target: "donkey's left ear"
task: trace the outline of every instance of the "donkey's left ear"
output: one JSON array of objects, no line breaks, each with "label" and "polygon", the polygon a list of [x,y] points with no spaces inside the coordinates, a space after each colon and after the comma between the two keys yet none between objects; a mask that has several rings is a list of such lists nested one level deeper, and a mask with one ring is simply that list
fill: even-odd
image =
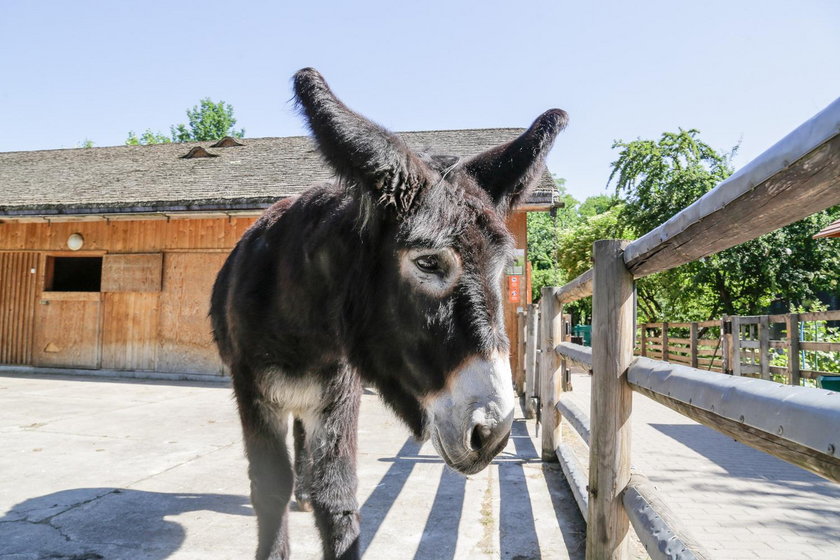
[{"label": "donkey's left ear", "polygon": [[423,187],[428,172],[424,163],[406,146],[404,141],[394,134],[351,110],[335,96],[322,76],[313,68],[304,68],[294,75],[294,85],[297,102],[306,117],[314,139],[326,161],[348,184],[354,193],[372,195],[383,207],[393,206],[399,215],[407,211],[419,190]]},{"label": "donkey's left ear", "polygon": [[530,188],[538,179],[545,167],[545,159],[553,144],[555,137],[568,123],[568,113],[559,109],[552,109],[539,116],[528,130],[516,139],[506,144],[500,145],[474,157],[464,163],[464,167],[490,195],[499,210],[503,213],[508,212],[527,197]]}]

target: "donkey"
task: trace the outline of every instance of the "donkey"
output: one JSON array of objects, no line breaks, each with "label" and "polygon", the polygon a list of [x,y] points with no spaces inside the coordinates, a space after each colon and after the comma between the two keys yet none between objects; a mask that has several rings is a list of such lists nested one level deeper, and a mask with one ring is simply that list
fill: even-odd
[{"label": "donkey", "polygon": [[[468,159],[414,153],[399,137],[350,110],[333,93],[317,70],[306,68],[294,74],[295,97],[324,160],[336,172],[336,183],[313,186],[297,198],[278,201],[244,234],[219,273],[212,293],[211,318],[218,349],[231,374],[243,431],[258,529],[257,559],[287,559],[289,552],[287,513],[293,490],[300,508],[313,508],[326,559],[358,559],[359,517],[356,468],[357,426],[362,381],[371,384],[420,441],[430,438],[446,464],[465,475],[481,471],[505,446],[511,429],[514,403],[502,309],[501,274],[512,253],[512,239],[503,219],[523,199],[544,168],[544,159],[568,118],[563,110],[548,110],[519,138]],[[294,418],[295,468],[285,443],[290,417]]]}]

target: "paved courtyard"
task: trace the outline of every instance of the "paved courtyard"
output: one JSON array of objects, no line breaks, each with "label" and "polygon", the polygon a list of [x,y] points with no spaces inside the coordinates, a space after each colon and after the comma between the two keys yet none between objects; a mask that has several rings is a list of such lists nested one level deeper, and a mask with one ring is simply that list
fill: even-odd
[{"label": "paved courtyard", "polygon": [[[255,546],[255,521],[248,497],[248,481],[231,389],[221,384],[96,379],[12,374],[8,370],[0,378],[0,557],[6,560],[77,560],[238,559],[252,557]],[[509,445],[487,470],[466,478],[446,469],[429,444],[418,445],[372,392],[363,397],[359,460],[362,545],[365,558],[467,559],[500,558],[513,560],[583,558],[584,525],[558,467],[539,463],[533,423],[517,418]],[[320,547],[311,514],[293,510],[290,514],[293,559],[321,558]]]},{"label": "paved courtyard", "polygon": [[[744,445],[699,424],[639,394],[633,394],[632,452],[633,466],[648,476],[661,492],[666,502],[716,560],[758,559],[813,560],[840,559],[840,485]],[[583,411],[589,410],[590,376],[577,372],[573,377],[573,399]],[[836,426],[814,426],[814,429],[840,429]]]}]

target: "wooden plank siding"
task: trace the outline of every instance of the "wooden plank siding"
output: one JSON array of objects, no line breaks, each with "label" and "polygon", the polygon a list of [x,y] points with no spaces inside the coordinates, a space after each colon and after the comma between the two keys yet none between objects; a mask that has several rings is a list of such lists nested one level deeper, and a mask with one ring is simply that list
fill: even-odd
[{"label": "wooden plank siding", "polygon": [[[514,378],[516,379],[516,372],[521,370],[521,365],[524,360],[519,351],[519,340],[522,335],[516,327],[517,323],[517,308],[525,308],[532,301],[529,274],[522,285],[521,302],[513,303],[508,300],[507,277],[502,278],[504,283],[502,288],[504,307],[504,317],[506,329],[510,342],[510,363]],[[514,238],[516,247],[526,249],[525,261],[527,262],[527,221],[525,212],[515,212],[508,218],[507,225]]]},{"label": "wooden plank siding", "polygon": [[37,274],[38,254],[34,252],[1,252],[0,257],[0,363],[13,364],[32,364],[31,342],[34,330],[34,317],[36,298]]},{"label": "wooden plank siding", "polygon": [[[71,222],[0,222],[0,364],[189,373],[222,374],[222,366],[212,340],[208,315],[210,293],[217,271],[237,241],[257,218],[215,218],[75,221]],[[47,256],[103,256],[102,292],[45,292]],[[68,251],[67,238],[77,232],[85,239],[81,251]]]},{"label": "wooden plank siding", "polygon": [[84,238],[84,250],[89,251],[101,250],[110,253],[130,253],[181,250],[200,250],[211,249],[230,250],[256,218],[227,218],[93,221],[32,223],[11,221],[0,223],[0,251],[67,251],[66,239],[73,233],[80,233]]},{"label": "wooden plank siding", "polygon": [[100,368],[101,302],[98,298],[82,297],[75,299],[40,299],[36,314],[36,325],[33,343],[33,365],[44,367],[64,367],[88,369],[96,369]]},{"label": "wooden plank siding", "polygon": [[183,373],[196,372],[222,374],[223,367],[212,341],[212,332],[208,314],[212,287],[218,272],[228,255],[216,253],[166,253],[164,261],[163,291],[161,292],[158,337],[158,371]]},{"label": "wooden plank siding", "polygon": [[105,293],[104,298],[102,349],[102,369],[154,371],[157,367],[159,300],[161,296],[157,293]]},{"label": "wooden plank siding", "polygon": [[[165,373],[199,373],[219,375],[224,371],[212,339],[208,314],[211,289],[219,268],[245,231],[256,221],[255,217],[213,217],[133,219],[126,215],[112,218],[51,221],[0,221],[0,364],[158,371]],[[95,256],[104,258],[101,292],[45,292],[47,257]],[[520,334],[515,327],[517,307],[524,307],[531,301],[530,278],[526,272],[520,303],[508,302],[507,287],[503,286],[505,325],[510,336],[512,372],[523,361],[517,350]],[[527,248],[527,214],[516,211],[507,222],[518,248]],[[85,239],[80,251],[70,251],[66,240],[76,232]]]}]

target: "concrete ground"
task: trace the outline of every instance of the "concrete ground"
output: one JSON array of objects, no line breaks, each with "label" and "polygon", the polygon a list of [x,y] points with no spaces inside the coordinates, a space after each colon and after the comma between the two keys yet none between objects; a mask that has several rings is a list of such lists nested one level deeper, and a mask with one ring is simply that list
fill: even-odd
[{"label": "concrete ground", "polygon": [[[632,453],[633,466],[648,476],[658,488],[664,500],[716,560],[768,560],[818,560],[840,559],[840,485],[826,480],[800,468],[748,447],[693,421],[642,395],[633,394]],[[589,411],[590,376],[576,372],[572,377],[574,402],[584,411]],[[814,426],[814,429],[840,429],[836,426]]]},{"label": "concrete ground", "polygon": [[[9,560],[69,560],[238,559],[252,557],[256,533],[236,412],[229,387],[216,383],[163,382],[5,373],[0,376],[0,556]],[[375,395],[369,392],[363,398],[360,427],[359,494],[362,516],[362,548],[366,558],[466,559],[499,558],[523,560],[540,558],[581,559],[584,551],[584,526],[558,466],[539,463],[533,423],[517,418],[508,448],[485,471],[466,478],[446,468],[429,444],[418,445]],[[293,559],[321,558],[320,545],[311,514],[293,510],[289,515]]]}]

